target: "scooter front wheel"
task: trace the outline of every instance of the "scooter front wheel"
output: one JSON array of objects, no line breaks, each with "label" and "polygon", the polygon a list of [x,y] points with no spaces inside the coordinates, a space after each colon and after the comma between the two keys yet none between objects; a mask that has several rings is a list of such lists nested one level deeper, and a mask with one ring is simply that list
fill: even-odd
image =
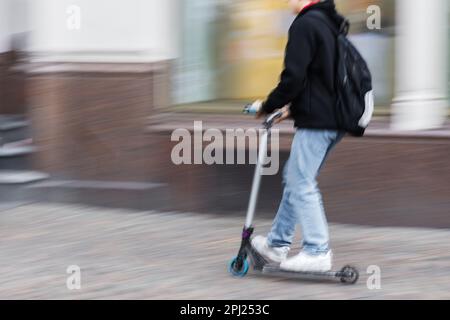
[{"label": "scooter front wheel", "polygon": [[[239,263],[238,258],[239,257],[236,257],[230,261],[228,265],[228,270],[233,276],[238,277],[244,277],[247,273],[249,269],[249,265],[247,259],[245,259]],[[240,266],[238,265],[241,264]]]}]

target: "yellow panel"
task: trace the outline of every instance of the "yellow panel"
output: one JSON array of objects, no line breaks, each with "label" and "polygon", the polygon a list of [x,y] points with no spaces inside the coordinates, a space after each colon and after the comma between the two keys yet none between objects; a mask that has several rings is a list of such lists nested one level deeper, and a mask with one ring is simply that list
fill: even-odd
[{"label": "yellow panel", "polygon": [[232,14],[231,36],[227,44],[228,50],[227,58],[228,66],[225,88],[226,98],[237,99],[243,99],[264,98],[277,83],[282,67],[284,52],[287,36],[284,32],[280,32],[280,25],[284,17],[283,13],[289,12],[285,1],[277,0],[244,0],[236,5]]},{"label": "yellow panel", "polygon": [[283,63],[278,59],[265,59],[263,60],[253,60],[246,63],[237,64],[233,73],[230,89],[232,99],[254,99],[263,98],[275,87],[278,82],[279,74]]}]

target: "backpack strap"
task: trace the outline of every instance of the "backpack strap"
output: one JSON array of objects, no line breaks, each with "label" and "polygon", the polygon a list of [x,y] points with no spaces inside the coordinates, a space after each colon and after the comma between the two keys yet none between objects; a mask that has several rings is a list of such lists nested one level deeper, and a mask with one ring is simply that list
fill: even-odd
[{"label": "backpack strap", "polygon": [[339,30],[336,25],[331,22],[330,18],[327,14],[320,10],[312,10],[307,13],[308,17],[309,16],[315,17],[318,20],[320,20],[327,25],[332,32],[336,37],[342,34],[346,36],[348,33],[350,26],[350,22],[346,19],[344,19],[342,23],[339,27]]}]

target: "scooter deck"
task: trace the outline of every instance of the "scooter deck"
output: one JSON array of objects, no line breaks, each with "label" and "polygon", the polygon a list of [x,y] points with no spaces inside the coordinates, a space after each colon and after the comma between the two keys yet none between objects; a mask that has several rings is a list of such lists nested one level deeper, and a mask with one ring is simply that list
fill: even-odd
[{"label": "scooter deck", "polygon": [[288,271],[280,269],[279,265],[274,264],[270,264],[265,266],[262,270],[262,274],[275,276],[282,277],[302,279],[321,280],[334,280],[341,281],[342,276],[345,276],[344,272],[340,271],[316,272],[304,272]]}]

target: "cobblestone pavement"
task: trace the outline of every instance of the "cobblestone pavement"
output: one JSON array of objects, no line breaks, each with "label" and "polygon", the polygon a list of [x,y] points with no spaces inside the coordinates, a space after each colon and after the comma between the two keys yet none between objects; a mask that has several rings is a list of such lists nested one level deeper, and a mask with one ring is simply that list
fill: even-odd
[{"label": "cobblestone pavement", "polygon": [[[226,263],[238,250],[242,219],[214,215],[183,213],[137,212],[55,204],[30,204],[12,208],[4,207],[0,212],[0,299],[366,299],[429,298],[450,299],[450,230],[382,228],[373,228],[338,225],[331,226],[336,268],[350,262],[360,268],[361,276],[359,283],[353,286],[344,286],[338,283],[322,283],[262,277],[250,271],[247,277],[238,279],[231,277],[226,270]],[[81,269],[81,290],[69,291],[66,286],[66,268],[71,265],[78,265]],[[366,283],[369,276],[366,271],[371,264],[381,267],[381,290],[369,290]],[[266,232],[270,226],[270,220],[257,220],[257,231]]]}]

